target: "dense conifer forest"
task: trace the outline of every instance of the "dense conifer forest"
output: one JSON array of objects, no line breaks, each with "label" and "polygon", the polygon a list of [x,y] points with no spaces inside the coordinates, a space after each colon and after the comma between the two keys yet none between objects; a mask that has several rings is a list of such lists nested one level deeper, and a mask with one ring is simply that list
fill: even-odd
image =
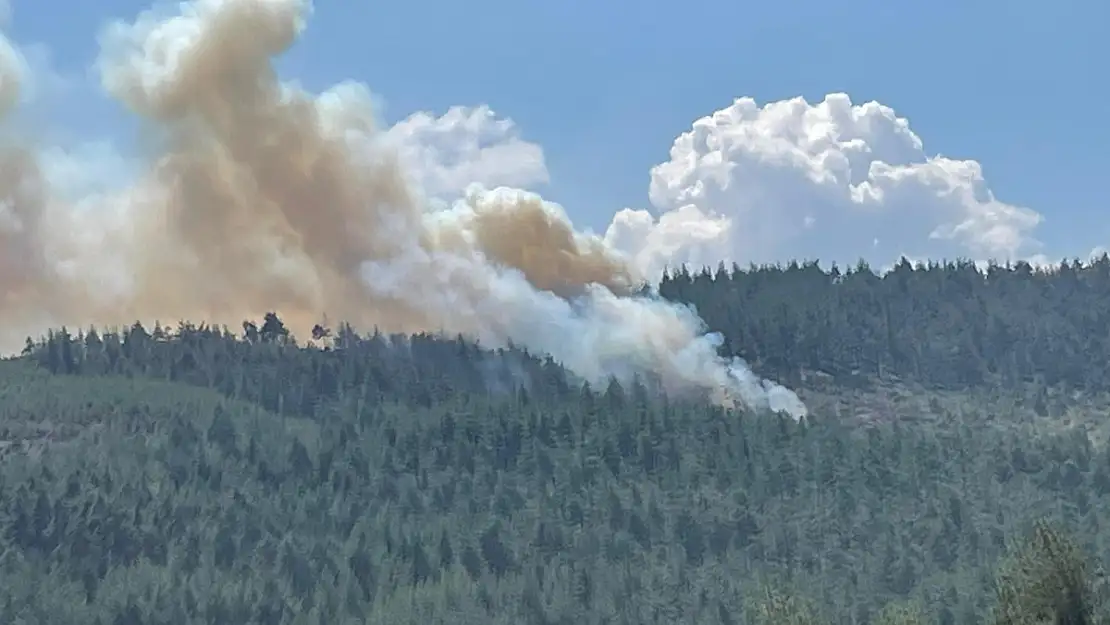
[{"label": "dense conifer forest", "polygon": [[132,625],[161,624],[629,624],[1069,624],[1104,623],[1102,571],[1110,562],[1110,456],[1105,415],[1110,408],[1110,258],[1089,263],[1066,262],[1048,271],[1021,264],[978,269],[972,263],[901,264],[881,275],[863,264],[844,271],[811,264],[671,272],[660,284],[659,296],[690,304],[724,340],[721,350],[796,388],[812,412],[807,419],[723,408],[698,399],[662,396],[639,378],[590,387],[550,359],[513,348],[489,350],[462,337],[390,336],[340,325],[294,338],[274,312],[232,329],[185,322],[149,327],[58,329],[29,341],[22,355],[0,363],[0,623]]}]

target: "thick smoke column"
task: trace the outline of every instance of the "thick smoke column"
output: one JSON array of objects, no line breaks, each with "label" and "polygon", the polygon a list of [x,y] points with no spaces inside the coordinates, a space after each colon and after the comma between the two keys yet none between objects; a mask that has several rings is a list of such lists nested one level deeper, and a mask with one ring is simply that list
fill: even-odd
[{"label": "thick smoke column", "polygon": [[[57,323],[81,326],[186,318],[232,324],[274,309],[301,333],[325,316],[395,332],[436,331],[473,336],[488,345],[518,344],[547,353],[590,381],[648,370],[671,389],[702,388],[724,400],[804,414],[805,408],[791,391],[754,377],[742,362],[722,362],[694,311],[657,300],[631,296],[640,278],[597,237],[576,233],[562,210],[523,190],[473,188],[449,210],[427,211],[411,189],[375,123],[369,93],[358,84],[342,84],[318,96],[279,81],[271,61],[295,42],[312,8],[308,0],[195,0],[167,18],[147,12],[131,25],[117,25],[105,34],[99,67],[105,89],[137,115],[160,142],[160,152],[134,184],[110,195],[81,200],[79,209],[48,190],[32,152],[10,145],[0,155],[0,318],[20,334]],[[0,113],[10,111],[18,99],[21,59],[9,46],[0,48]]]}]

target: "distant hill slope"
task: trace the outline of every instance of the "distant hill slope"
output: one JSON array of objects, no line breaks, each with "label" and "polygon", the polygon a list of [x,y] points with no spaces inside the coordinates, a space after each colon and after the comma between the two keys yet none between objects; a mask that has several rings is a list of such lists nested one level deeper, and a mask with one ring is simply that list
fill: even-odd
[{"label": "distant hill slope", "polygon": [[462,338],[360,336],[346,326],[318,334],[315,346],[298,346],[274,314],[239,334],[203,326],[50,333],[0,369],[0,614],[27,623],[493,624],[756,623],[767,584],[813,602],[820,623],[866,623],[891,601],[922,605],[926,621],[955,625],[985,622],[994,606],[994,574],[1012,539],[1026,534],[1035,520],[1051,518],[1073,533],[1097,570],[1110,565],[1110,452],[1105,444],[1110,430],[1110,260],[1088,265],[1069,263],[1047,273],[1020,265],[981,272],[966,263],[898,268],[882,277],[862,266],[843,273],[805,265],[668,276],[659,289],[663,296],[691,303],[725,339],[724,349],[799,390],[814,416],[800,422],[774,415],[722,410],[696,398],[663,397],[645,380],[591,389],[551,360],[514,349],[490,351]]},{"label": "distant hill slope", "polygon": [[[56,376],[26,361],[0,360],[0,448],[10,453],[18,450],[39,454],[45,445],[69,444],[85,449],[110,451],[110,446],[138,439],[145,443],[167,434],[166,429],[179,422],[201,431],[209,429],[214,414],[227,412],[267,433],[281,432],[296,420],[283,419],[251,404],[228,399],[213,391],[159,380],[113,376]],[[301,436],[312,436],[316,424],[302,420],[294,430]]]},{"label": "distant hill slope", "polygon": [[1110,256],[1085,263],[1070,260],[1053,268],[1037,269],[1025,263],[990,266],[982,270],[966,261],[914,265],[904,261],[883,274],[862,263],[852,268],[823,268],[813,263],[790,263],[779,267],[727,268],[697,272],[677,271],[663,279],[658,291],[666,298],[693,305],[712,330],[722,332],[727,352],[744,357],[765,374],[799,386],[804,371],[825,373],[844,386],[856,380],[898,380],[949,390],[988,385],[1007,389],[1032,384],[1100,392],[1110,390]]},{"label": "distant hill slope", "polygon": [[838,419],[842,423],[865,425],[898,422],[905,425],[927,426],[949,430],[965,425],[989,427],[1030,436],[1075,431],[1085,432],[1093,444],[1102,447],[1110,438],[1110,392],[1050,387],[1035,383],[1004,387],[985,384],[956,390],[924,386],[920,383],[862,378],[856,385],[845,386],[828,379],[812,379],[799,393],[815,416]]},{"label": "distant hill slope", "polygon": [[1044,418],[1031,403],[1015,418],[1002,391],[985,386],[973,391],[916,390],[910,382],[807,386],[818,416],[800,423],[774,415],[729,412],[700,401],[659,397],[641,385],[583,388],[554,363],[516,351],[487,352],[463,340],[343,336],[328,349],[298,348],[277,337],[246,342],[221,331],[184,325],[176,332],[56,333],[20,361],[0,363],[0,430],[9,444],[0,463],[0,611],[34,623],[507,623],[748,623],[761,583],[791,590],[815,602],[825,623],[861,622],[892,600],[914,600],[941,623],[980,623],[992,606],[992,578],[1009,538],[1023,536],[1036,519],[1059,520],[1100,563],[1110,551],[1102,520],[1110,511],[1110,455],[1075,428],[1040,427],[1055,421],[1056,390],[1049,392]]}]

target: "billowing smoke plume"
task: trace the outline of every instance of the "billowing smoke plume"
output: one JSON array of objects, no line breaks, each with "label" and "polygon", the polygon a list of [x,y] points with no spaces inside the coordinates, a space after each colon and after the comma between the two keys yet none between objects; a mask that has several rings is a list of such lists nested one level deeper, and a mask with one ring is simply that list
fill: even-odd
[{"label": "billowing smoke plume", "polygon": [[[473,188],[449,209],[427,210],[375,123],[369,92],[357,84],[343,84],[316,96],[279,81],[271,61],[295,42],[312,8],[308,0],[194,0],[169,17],[149,13],[105,33],[99,67],[104,89],[140,118],[159,146],[158,155],[129,187],[74,202],[48,187],[34,152],[8,144],[0,156],[0,319],[18,335],[56,324],[83,326],[185,318],[231,324],[273,309],[300,333],[325,317],[393,332],[434,331],[465,334],[492,346],[511,342],[552,355],[584,378],[601,381],[610,376],[651,371],[670,389],[703,388],[725,401],[736,397],[748,404],[804,415],[805,408],[792,392],[754,377],[741,362],[723,362],[697,316],[686,308],[632,294],[641,280],[600,238],[576,232],[560,208],[522,190]],[[6,43],[0,50],[0,114],[17,105],[24,63]]]}]

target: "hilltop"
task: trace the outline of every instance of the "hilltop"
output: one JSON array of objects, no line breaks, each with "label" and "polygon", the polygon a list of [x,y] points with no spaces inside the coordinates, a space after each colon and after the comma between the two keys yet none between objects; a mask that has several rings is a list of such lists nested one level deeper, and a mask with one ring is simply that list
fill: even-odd
[{"label": "hilltop", "polygon": [[30,623],[755,623],[775,592],[805,599],[823,623],[863,622],[909,600],[932,623],[979,623],[995,610],[993,579],[1007,552],[1042,518],[1061,524],[1098,566],[1107,552],[1100,519],[1110,510],[1110,453],[1105,447],[1106,363],[1108,260],[1042,271],[1021,265],[978,272],[972,264],[901,265],[881,277],[863,266],[843,273],[811,264],[667,275],[660,296],[691,304],[723,338],[723,355],[744,357],[758,373],[787,382],[808,403],[808,418],[724,408],[696,396],[664,397],[646,374],[591,387],[549,358],[510,347],[490,350],[463,337],[387,336],[341,325],[294,338],[273,312],[236,330],[182,322],[173,328],[59,329],[28,343],[24,355],[0,364],[0,611]]}]

